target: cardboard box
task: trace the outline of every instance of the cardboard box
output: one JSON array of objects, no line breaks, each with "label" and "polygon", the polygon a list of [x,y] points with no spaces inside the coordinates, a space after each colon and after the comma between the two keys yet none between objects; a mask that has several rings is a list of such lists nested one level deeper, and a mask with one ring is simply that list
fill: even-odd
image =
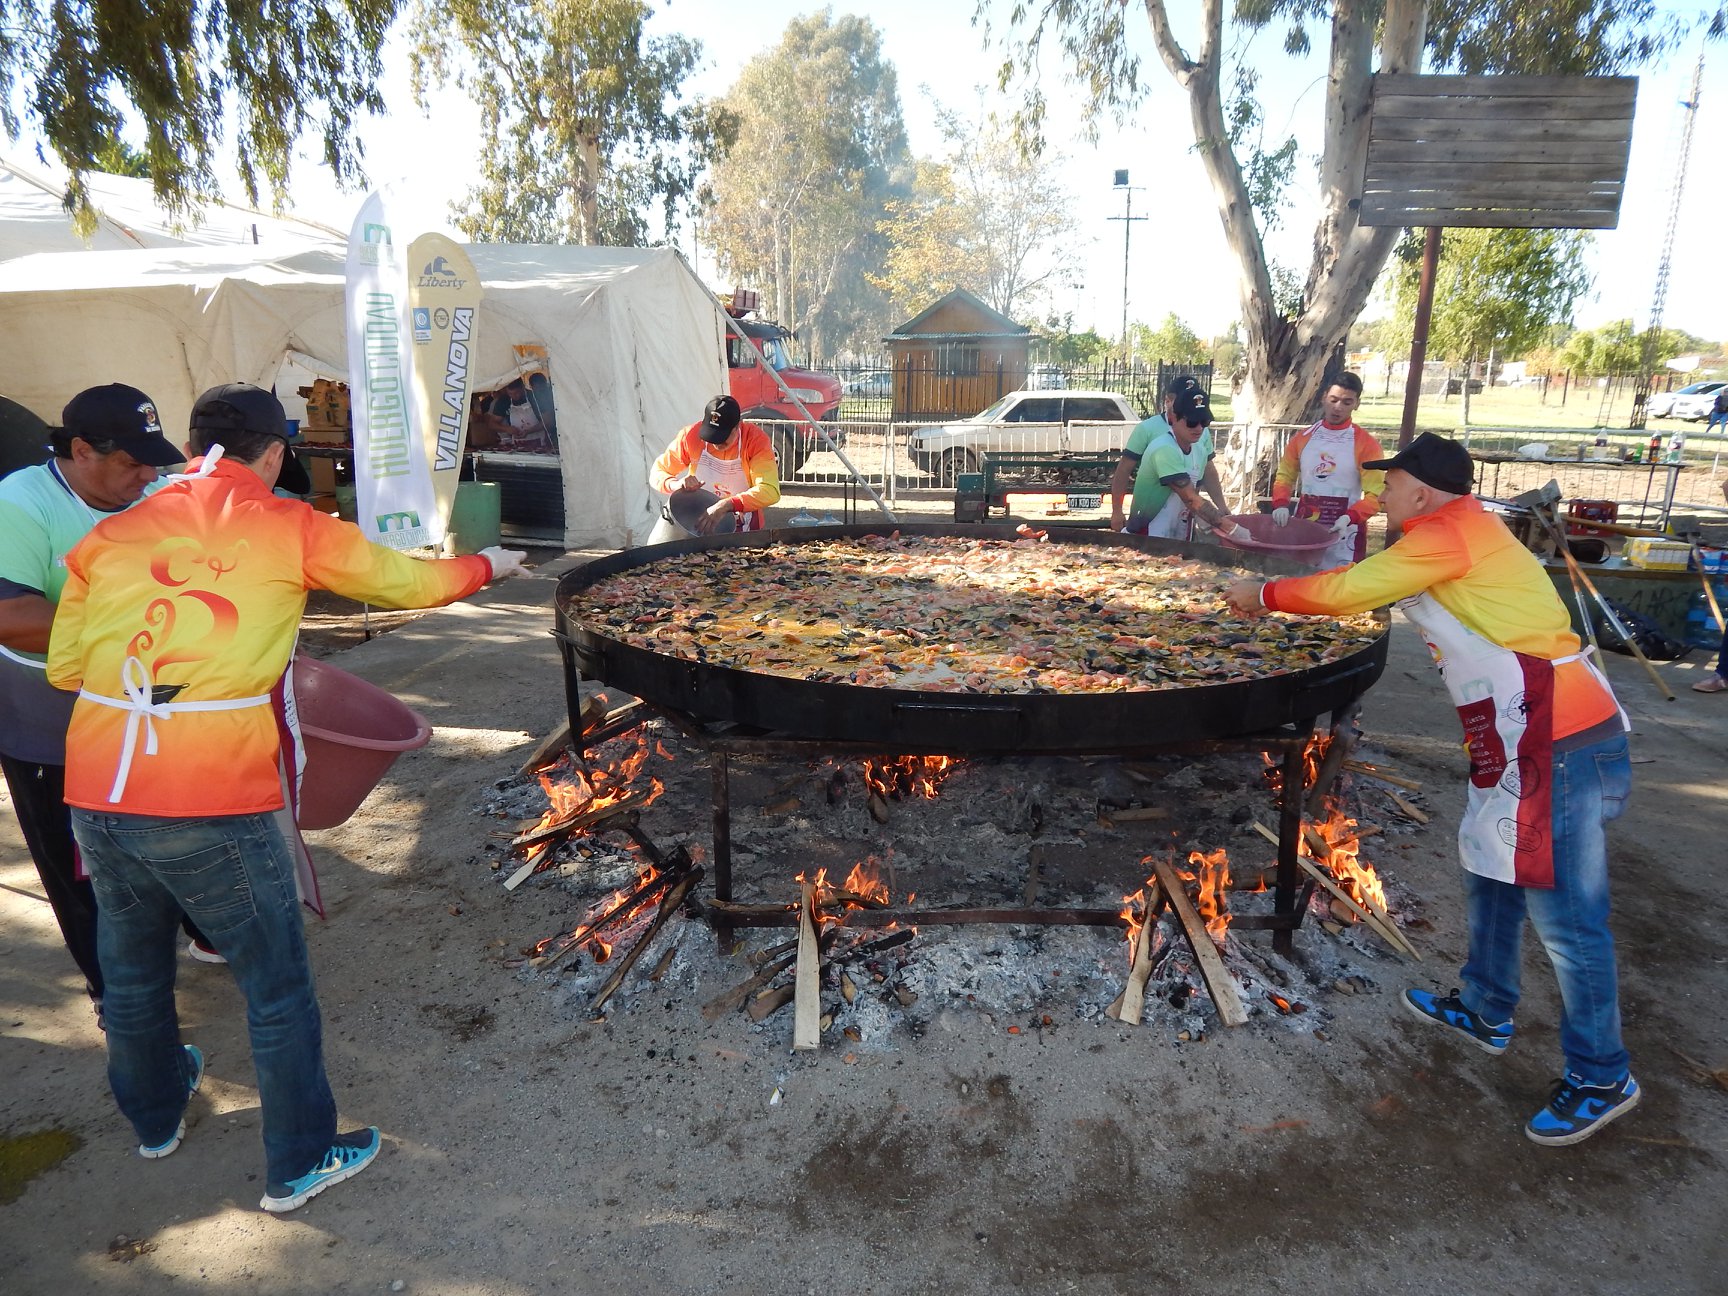
[{"label": "cardboard box", "polygon": [[1684,571],[1688,568],[1690,557],[1690,546],[1683,542],[1647,537],[1638,537],[1628,540],[1624,556],[1631,565],[1648,570],[1673,571]]}]

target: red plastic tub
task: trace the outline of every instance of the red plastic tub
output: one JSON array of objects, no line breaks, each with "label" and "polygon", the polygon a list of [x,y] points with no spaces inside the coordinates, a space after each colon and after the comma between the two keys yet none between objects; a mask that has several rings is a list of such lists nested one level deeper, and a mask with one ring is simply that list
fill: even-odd
[{"label": "red plastic tub", "polygon": [[1281,553],[1299,556],[1317,555],[1339,539],[1330,527],[1308,519],[1294,518],[1280,528],[1270,514],[1233,515],[1228,521],[1244,526],[1254,538],[1249,542],[1235,542],[1220,535],[1216,538],[1225,545],[1255,551]]},{"label": "red plastic tub", "polygon": [[294,664],[295,697],[305,753],[298,821],[301,829],[327,829],[347,821],[401,753],[427,745],[432,729],[425,719],[388,692],[323,661],[298,655]]}]

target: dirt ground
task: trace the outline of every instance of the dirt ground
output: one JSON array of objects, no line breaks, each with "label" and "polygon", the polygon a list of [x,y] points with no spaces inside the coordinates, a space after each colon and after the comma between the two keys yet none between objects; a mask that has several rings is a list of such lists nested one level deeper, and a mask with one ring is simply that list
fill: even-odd
[{"label": "dirt ground", "polygon": [[[0,819],[0,1287],[9,1293],[412,1292],[475,1296],[581,1293],[1025,1292],[1691,1294],[1724,1290],[1723,1200],[1728,1200],[1728,1093],[1693,1073],[1679,1055],[1728,1067],[1728,964],[1719,880],[1728,833],[1728,699],[1691,694],[1704,655],[1658,668],[1679,696],[1664,702],[1633,661],[1611,657],[1607,667],[1634,722],[1635,797],[1611,838],[1626,1022],[1644,1107],[1577,1149],[1539,1149],[1520,1134],[1559,1066],[1555,983],[1539,949],[1530,949],[1518,1042],[1500,1059],[1457,1046],[1397,1008],[1403,985],[1450,987],[1463,946],[1452,830],[1463,799],[1456,721],[1410,627],[1395,625],[1391,661],[1362,716],[1373,756],[1421,785],[1430,825],[1392,827],[1364,849],[1425,921],[1411,932],[1426,961],[1408,964],[1353,934],[1347,952],[1364,992],[1316,991],[1302,1021],[1261,1012],[1234,1031],[1156,1003],[1139,1029],[1090,1018],[1082,990],[992,1005],[955,996],[882,1036],[791,1056],[789,1012],[754,1027],[742,1015],[706,1022],[699,1005],[750,972],[681,922],[669,976],[620,995],[603,1022],[590,1021],[574,980],[528,971],[519,951],[580,915],[578,899],[545,878],[506,893],[494,819],[480,812],[564,706],[550,626],[555,564],[335,655],[336,662],[402,696],[435,724],[431,746],[403,758],[351,822],[313,837],[330,918],[308,920],[331,1075],[346,1124],[380,1125],[386,1149],[377,1166],[284,1219],[262,1214],[257,1109],[240,1000],[222,969],[181,962],[181,1028],[209,1059],[183,1148],[163,1162],[142,1161],[107,1091],[100,1035],[8,811]],[[739,781],[740,872],[770,895],[801,832],[814,850],[884,851],[915,830],[916,806],[876,826],[855,802],[769,822],[757,802],[796,768]],[[1047,834],[1069,833],[1122,862],[1109,887],[1135,886],[1146,836],[1076,831],[1104,766],[1025,773],[1044,799]],[[988,852],[1026,852],[1022,826],[978,811],[969,839],[921,849],[926,903],[945,903],[943,864],[968,886]],[[662,845],[707,843],[705,768],[681,758],[642,824]],[[962,945],[928,945],[984,964],[1015,935],[974,928]],[[981,806],[1021,774],[981,765],[971,784]],[[6,1154],[42,1147],[45,1166],[27,1177]],[[1268,936],[1233,934],[1272,965]],[[1223,818],[1233,852],[1252,838]]]}]

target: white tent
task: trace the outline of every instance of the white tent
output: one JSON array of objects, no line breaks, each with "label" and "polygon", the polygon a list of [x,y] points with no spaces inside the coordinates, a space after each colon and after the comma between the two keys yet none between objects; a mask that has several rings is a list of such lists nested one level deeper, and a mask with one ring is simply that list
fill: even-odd
[{"label": "white tent", "polygon": [[48,164],[29,164],[0,156],[0,261],[37,253],[84,250],[120,250],[196,246],[257,246],[279,255],[314,246],[343,244],[345,233],[301,218],[272,216],[244,206],[223,202],[206,203],[193,218],[179,222],[159,205],[149,180],[95,172],[85,178],[91,202],[97,213],[96,231],[87,241],[76,234],[63,204],[67,173]]},{"label": "white tent", "polygon": [[[562,473],[563,542],[570,547],[620,547],[642,542],[656,517],[646,483],[649,465],[677,429],[695,420],[711,395],[726,390],[722,317],[715,301],[674,250],[480,244],[467,248],[485,287],[474,370],[475,390],[488,390],[539,362],[524,362],[515,348],[544,348],[558,410],[559,450],[556,467],[547,456],[484,456],[489,462],[507,458],[523,472]],[[241,380],[274,387],[285,366],[345,380],[344,267],[341,249],[309,250],[276,259],[243,249],[185,249],[47,254],[10,260],[0,272],[0,391],[55,425],[69,396],[95,383],[126,382],[153,395],[167,429],[184,428],[197,393],[220,382]],[[294,414],[291,387],[279,389]]]}]

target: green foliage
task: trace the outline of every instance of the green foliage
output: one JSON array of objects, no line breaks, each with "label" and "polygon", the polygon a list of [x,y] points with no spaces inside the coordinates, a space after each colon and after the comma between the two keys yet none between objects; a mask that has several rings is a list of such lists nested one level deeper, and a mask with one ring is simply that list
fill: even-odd
[{"label": "green foliage", "polygon": [[732,139],[732,116],[700,102],[680,106],[680,87],[700,59],[701,44],[680,35],[649,38],[642,29],[651,9],[643,0],[415,0],[413,65],[416,96],[423,104],[429,87],[453,82],[469,92],[480,107],[483,136],[479,183],[457,223],[473,240],[633,245],[647,241],[646,211],[658,199],[668,231],[677,229],[680,213],[695,203],[699,176]]},{"label": "green foliage", "polygon": [[122,139],[114,138],[95,153],[96,170],[109,174],[137,178],[150,178],[150,168],[148,160],[143,154],[132,148]]},{"label": "green foliage", "polygon": [[913,169],[905,138],[894,68],[882,54],[880,33],[868,19],[823,11],[789,22],[779,45],[748,62],[723,102],[737,119],[737,145],[712,169],[713,207],[702,232],[736,285],[758,287],[768,310],[820,356],[856,338],[878,338],[894,322],[885,294],[864,275],[885,263],[888,239],[879,226],[890,217],[889,203],[910,193]]},{"label": "green foliage", "polygon": [[1197,363],[1206,361],[1210,356],[1210,350],[1195,332],[1174,313],[1169,312],[1156,329],[1139,322],[1132,322],[1129,327],[1132,354],[1145,362]]},{"label": "green foliage", "polygon": [[865,276],[887,294],[899,314],[913,314],[955,287],[965,288],[1005,315],[1015,317],[1028,311],[1053,285],[1070,277],[1077,264],[1077,229],[1071,196],[1050,182],[1061,158],[1041,151],[1024,151],[994,114],[970,122],[943,108],[937,117],[949,150],[943,162],[919,161],[909,195],[887,201],[887,217],[877,225],[889,242],[882,273]]},{"label": "green foliage", "polygon": [[363,180],[353,126],[361,113],[381,111],[379,50],[396,11],[396,0],[283,0],[267,5],[232,5],[203,0],[138,5],[130,0],[0,0],[0,120],[13,140],[30,124],[71,173],[68,200],[83,233],[95,227],[84,176],[100,168],[102,151],[118,138],[129,114],[145,132],[142,152],[158,199],[178,216],[220,191],[215,169],[225,141],[231,141],[240,178],[252,203],[262,186],[284,199],[293,146],[307,132],[322,135],[324,162],[344,184]]},{"label": "green foliage", "polygon": [[[1645,339],[1644,331],[1634,331],[1631,319],[1621,319],[1604,324],[1593,330],[1576,332],[1567,337],[1555,356],[1554,367],[1592,376],[1635,373],[1639,370]],[[1652,368],[1659,369],[1670,359],[1707,350],[1710,345],[1680,329],[1658,329]]]},{"label": "green foliage", "polygon": [[1100,335],[1090,328],[1078,333],[1073,332],[1073,314],[1069,312],[1059,315],[1051,313],[1037,329],[1044,354],[1050,363],[1069,368],[1086,368],[1099,366],[1116,349],[1113,341]]},{"label": "green foliage", "polygon": [[[1511,358],[1542,342],[1553,325],[1568,322],[1575,302],[1589,289],[1592,280],[1583,262],[1591,237],[1579,231],[1457,228],[1445,231],[1434,289],[1428,352],[1431,357],[1458,362],[1484,358],[1492,352]],[[1423,246],[1422,233],[1408,230],[1396,250],[1391,272],[1395,278],[1397,345],[1407,348],[1418,292]]]}]

